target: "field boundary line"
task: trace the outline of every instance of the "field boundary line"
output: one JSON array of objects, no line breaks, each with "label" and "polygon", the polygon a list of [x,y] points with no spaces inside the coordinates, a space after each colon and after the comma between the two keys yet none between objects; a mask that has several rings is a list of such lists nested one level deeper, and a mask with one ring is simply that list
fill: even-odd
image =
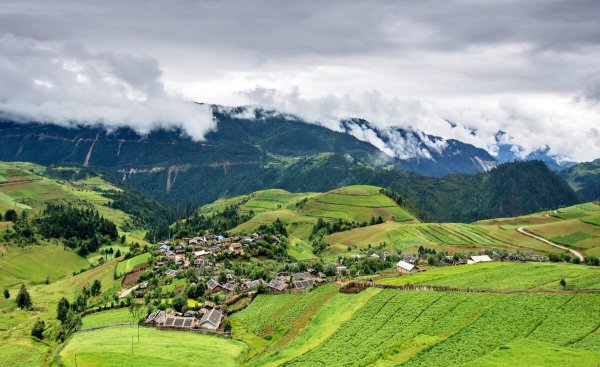
[{"label": "field boundary line", "polygon": [[401,285],[385,284],[376,284],[368,284],[366,286],[384,289],[393,289],[399,291],[414,291],[437,292],[447,292],[470,293],[484,293],[507,294],[527,293],[536,294],[591,294],[600,293],[600,289],[522,289],[489,289],[467,288],[461,288],[441,286],[420,285],[410,284]]},{"label": "field boundary line", "polygon": [[79,332],[86,332],[98,330],[108,328],[126,326],[130,326],[137,325],[137,323],[133,322],[130,322],[126,323],[118,323],[105,325],[89,328],[76,330]]}]

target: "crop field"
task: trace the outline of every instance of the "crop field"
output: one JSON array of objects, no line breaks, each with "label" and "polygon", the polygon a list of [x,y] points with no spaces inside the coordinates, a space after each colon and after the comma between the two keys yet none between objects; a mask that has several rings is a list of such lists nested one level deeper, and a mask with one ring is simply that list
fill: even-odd
[{"label": "crop field", "polygon": [[257,353],[266,354],[279,348],[297,335],[311,319],[321,306],[338,293],[338,286],[327,285],[318,288],[307,294],[301,293],[296,293],[271,296],[259,296],[243,311],[232,316],[232,321],[236,338],[248,339],[254,342],[250,351],[250,355]]},{"label": "crop field", "polygon": [[307,352],[321,343],[333,334],[336,330],[353,316],[357,310],[364,306],[372,296],[380,292],[380,290],[375,288],[370,288],[356,295],[337,293],[321,306],[304,329],[299,333],[297,337],[288,343],[283,347],[269,354],[263,355],[253,360],[249,365],[264,366],[276,366],[301,355]]},{"label": "crop field", "polygon": [[484,220],[475,222],[475,224],[496,225],[511,225],[515,226],[526,225],[532,225],[554,223],[561,220],[576,219],[600,213],[600,206],[593,203],[585,203],[550,211],[546,211],[522,216],[507,218],[497,218]]},{"label": "crop field", "polygon": [[310,193],[291,193],[287,191],[279,189],[271,189],[269,190],[258,191],[250,195],[249,199],[241,208],[241,212],[246,213],[251,210],[257,213],[284,208],[295,209],[295,204],[305,198],[310,198],[316,194]]},{"label": "crop field", "polygon": [[386,220],[392,220],[400,222],[414,219],[414,217],[400,207],[391,199],[379,192],[380,188],[372,186],[360,185],[362,186],[349,186],[316,195],[307,201],[306,204],[299,210],[305,215],[335,219],[353,220],[358,221],[369,221],[371,217],[376,217],[381,216]]},{"label": "crop field", "polygon": [[279,210],[268,211],[257,214],[248,221],[234,228],[231,232],[241,232],[239,231],[251,232],[263,224],[270,224],[278,218],[283,224],[291,224],[298,226],[305,224],[310,228],[308,233],[312,230],[312,226],[317,222],[317,218],[302,215],[287,209],[277,209]]},{"label": "crop field", "polygon": [[[560,361],[571,355],[570,365],[595,366],[595,359],[600,349],[597,342],[596,330],[600,320],[600,303],[596,294],[560,295],[530,294],[484,294],[428,292],[401,292],[393,290],[383,290],[367,298],[352,314],[349,319],[333,320],[324,328],[325,337],[312,339],[312,343],[306,346],[302,344],[303,331],[283,348],[282,352],[257,361],[257,365],[263,362],[291,366],[392,366],[401,364],[408,366],[445,366],[449,363],[481,365],[484,360],[496,361],[499,353],[509,360],[516,360],[527,348],[512,348],[517,345],[534,347],[539,345],[544,346],[543,359],[550,361]],[[326,303],[317,314],[319,318],[345,308],[341,303],[333,310],[328,310]],[[318,329],[317,316],[304,329],[307,334]],[[349,307],[360,294],[346,300]],[[532,358],[541,354],[534,351],[534,355],[523,358]]]},{"label": "crop field", "polygon": [[46,281],[46,277],[51,282],[64,277],[89,266],[88,262],[71,250],[65,250],[62,245],[33,245],[25,247],[9,246],[4,247],[7,251],[0,256],[0,287],[16,288],[20,283],[24,283],[28,285],[35,284],[40,284]]},{"label": "crop field", "polygon": [[126,260],[121,261],[117,264],[116,269],[117,274],[122,275],[132,271],[135,267],[148,262],[151,257],[151,253],[143,253]]},{"label": "crop field", "polygon": [[581,218],[580,220],[586,223],[592,224],[598,226],[600,226],[600,215],[593,215],[595,216],[590,216]]},{"label": "crop field", "polygon": [[430,269],[425,272],[411,274],[377,280],[376,283],[397,285],[412,284],[447,286],[462,288],[487,289],[518,289],[522,290],[535,289],[561,289],[560,280],[565,279],[568,289],[600,289],[600,268],[588,266],[556,263],[526,263],[493,262],[468,265],[439,267]]},{"label": "crop field", "polygon": [[77,332],[60,353],[61,360],[65,366],[74,367],[76,353],[78,366],[92,366],[114,367],[127,366],[135,367],[184,366],[240,366],[247,348],[245,344],[239,341],[219,337],[186,332],[172,332],[143,327],[139,328],[140,336],[138,343],[138,331],[137,327],[114,327],[86,332]]},{"label": "crop field", "polygon": [[205,215],[212,215],[216,213],[224,211],[227,207],[233,205],[237,205],[243,201],[248,199],[248,195],[240,195],[242,196],[228,197],[220,198],[213,202],[202,206],[198,210],[199,213]]},{"label": "crop field", "polygon": [[[589,255],[600,256],[600,226],[578,219],[571,219],[562,221],[555,223],[532,226],[527,227],[528,230],[553,242],[577,249]],[[585,216],[583,219],[589,218]]]},{"label": "crop field", "polygon": [[423,246],[452,253],[482,250],[493,248],[504,249],[515,252],[519,250],[526,252],[558,252],[559,250],[540,241],[523,236],[514,229],[503,229],[499,227],[488,225],[474,225],[455,223],[429,223],[407,224],[391,222],[387,222],[382,224],[358,228],[343,232],[335,233],[326,237],[326,242],[332,246],[332,250],[337,252],[344,251],[348,246],[360,249],[365,249],[370,245],[375,246],[385,243],[390,250],[409,252],[415,252],[419,246]]},{"label": "crop field", "polygon": [[[109,325],[121,323],[137,323],[138,319],[135,318],[129,310],[128,308],[118,308],[120,309],[115,309],[98,312],[87,315],[83,317],[80,329],[84,330],[96,327]],[[143,314],[144,310],[139,314]]]}]

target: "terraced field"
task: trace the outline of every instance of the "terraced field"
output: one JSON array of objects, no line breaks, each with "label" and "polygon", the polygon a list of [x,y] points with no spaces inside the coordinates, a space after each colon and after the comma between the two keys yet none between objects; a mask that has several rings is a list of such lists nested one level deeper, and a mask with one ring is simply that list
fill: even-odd
[{"label": "terraced field", "polygon": [[600,225],[595,224],[592,218],[591,224],[588,215],[580,218],[560,221],[555,223],[531,226],[527,227],[528,231],[545,238],[555,243],[567,246],[575,249],[588,255],[596,256],[600,256]]},{"label": "terraced field", "polygon": [[143,245],[148,244],[144,239],[144,231],[137,231],[129,232],[122,229],[123,224],[129,219],[129,215],[120,210],[111,208],[106,205],[110,200],[102,195],[102,190],[121,190],[98,177],[72,182],[57,180],[43,176],[46,167],[28,163],[16,162],[0,162],[0,212],[2,213],[11,208],[20,213],[23,209],[27,209],[31,211],[30,215],[41,211],[48,202],[56,201],[61,202],[75,202],[86,201],[92,203],[101,215],[112,221],[119,227],[121,234],[125,234],[127,243],[137,242]]},{"label": "terraced field", "polygon": [[[500,294],[421,292],[405,292],[372,288],[357,295],[335,295],[327,300],[315,312],[286,312],[303,302],[302,297],[311,298],[315,296],[281,295],[259,296],[253,305],[235,315],[234,336],[248,342],[254,349],[248,354],[246,363],[250,365],[317,366],[406,366],[491,365],[538,365],[542,363],[584,366],[595,366],[600,350],[598,327],[600,323],[600,294]],[[310,319],[296,337],[284,339],[275,332],[290,324],[290,318]],[[263,317],[258,311],[259,307],[267,314]],[[273,350],[272,345],[279,345],[277,351]],[[539,278],[532,283],[545,281]]]},{"label": "terraced field", "polygon": [[379,187],[363,185],[357,185],[355,186],[349,186],[327,192],[322,194],[316,195],[307,201],[300,211],[304,215],[327,218],[360,221],[368,221],[372,217],[376,218],[380,216],[385,220],[391,220],[399,222],[412,220],[415,218],[406,211],[398,206],[393,200],[381,193]]},{"label": "terraced field", "polygon": [[556,263],[526,263],[492,262],[461,266],[450,266],[433,268],[424,272],[393,277],[376,280],[377,283],[398,285],[411,284],[446,286],[461,288],[488,289],[516,289],[521,290],[544,289],[561,289],[560,280],[565,279],[568,289],[600,289],[600,268],[596,267]]},{"label": "terraced field", "polygon": [[407,224],[392,222],[387,222],[383,224],[353,229],[349,231],[341,232],[327,236],[325,240],[331,245],[334,252],[343,252],[349,247],[360,250],[372,246],[384,244],[391,250],[407,252],[415,252],[419,246],[423,246],[443,251],[464,253],[465,252],[489,249],[489,248],[504,249],[515,252],[518,250],[528,252],[554,252],[559,251],[539,241],[522,236],[513,229],[503,229],[499,227],[488,225],[474,225],[455,223],[429,223]]},{"label": "terraced field", "polygon": [[311,193],[291,193],[285,190],[277,189],[266,190],[258,191],[248,196],[248,201],[242,205],[241,212],[245,213],[251,210],[257,213],[285,208],[294,210],[296,203],[306,198],[310,198],[317,194]]}]

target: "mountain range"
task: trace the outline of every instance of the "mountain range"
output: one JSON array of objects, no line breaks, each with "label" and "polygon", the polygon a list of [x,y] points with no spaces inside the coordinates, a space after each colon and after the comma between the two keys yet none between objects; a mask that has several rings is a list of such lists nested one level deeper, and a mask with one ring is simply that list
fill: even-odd
[{"label": "mountain range", "polygon": [[[348,184],[370,184],[391,188],[403,194],[433,220],[475,220],[493,216],[516,215],[576,203],[579,199],[560,177],[550,171],[542,164],[522,165],[511,163],[509,168],[499,166],[501,162],[485,150],[463,142],[427,134],[419,130],[393,127],[379,129],[363,119],[348,119],[340,122],[341,131],[334,131],[291,115],[263,109],[242,107],[228,108],[212,106],[217,128],[206,135],[204,141],[195,141],[181,129],[158,129],[143,135],[128,127],[109,129],[101,125],[72,125],[68,127],[34,121],[20,123],[6,118],[0,122],[0,161],[29,161],[45,165],[80,165],[103,171],[165,204],[178,205],[184,203],[205,204],[225,195],[236,195],[273,187],[302,191],[325,191]],[[536,193],[527,192],[527,180],[536,180]],[[515,177],[510,177],[503,173],[509,171]],[[497,191],[502,185],[506,186],[503,192]],[[508,181],[496,180],[501,176]],[[550,167],[547,160],[540,159]]]}]

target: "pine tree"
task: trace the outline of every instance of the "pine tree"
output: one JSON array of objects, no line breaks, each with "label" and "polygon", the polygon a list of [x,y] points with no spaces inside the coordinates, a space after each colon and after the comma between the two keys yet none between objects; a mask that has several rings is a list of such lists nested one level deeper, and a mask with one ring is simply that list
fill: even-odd
[{"label": "pine tree", "polygon": [[22,284],[20,289],[15,301],[16,301],[17,306],[23,309],[31,309],[32,305],[31,297],[30,296],[24,284]]},{"label": "pine tree", "polygon": [[67,299],[63,297],[59,302],[57,306],[57,319],[61,321],[64,324],[66,322],[68,313],[70,309],[70,305]]}]

